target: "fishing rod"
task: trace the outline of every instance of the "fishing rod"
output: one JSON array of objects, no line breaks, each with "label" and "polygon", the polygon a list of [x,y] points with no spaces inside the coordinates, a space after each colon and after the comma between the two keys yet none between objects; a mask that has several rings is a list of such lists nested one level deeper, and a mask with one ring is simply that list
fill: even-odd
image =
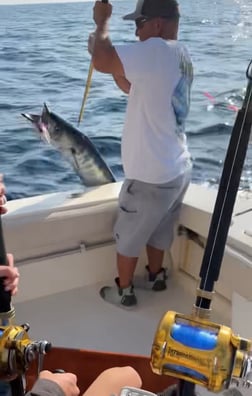
[{"label": "fishing rod", "polygon": [[[11,292],[5,290],[4,285],[4,278],[0,278],[0,324],[1,328],[12,325],[14,320],[15,314],[15,310],[11,302]],[[8,265],[7,255],[6,254],[4,241],[3,234],[2,220],[0,214],[0,265]],[[24,389],[23,385],[22,378],[17,378],[10,382],[11,387],[12,395],[24,395]]]},{"label": "fishing rod", "polygon": [[[38,371],[41,370],[44,355],[51,349],[51,344],[46,341],[33,341],[28,337],[29,324],[24,324],[20,326],[14,325],[15,311],[11,299],[11,292],[5,290],[4,285],[4,278],[0,278],[0,382],[10,383],[11,392],[12,396],[22,396],[25,394],[24,383],[24,375],[32,361],[38,357]],[[8,265],[8,262],[5,247],[1,214],[0,217],[0,265]]]},{"label": "fishing rod", "polygon": [[[6,291],[4,287],[4,279],[0,277],[0,325],[4,326],[12,323],[12,321],[15,316],[15,310],[11,303],[11,295],[10,291]],[[0,216],[0,265],[8,265],[7,257],[5,249],[4,241],[3,236],[3,230],[2,226],[1,215]]]},{"label": "fishing rod", "polygon": [[[83,97],[80,111],[78,121],[78,127],[82,119],[86,102],[90,88],[91,84],[93,71],[94,69],[92,59],[91,59],[89,67],[87,81],[86,83]],[[107,4],[108,2],[108,0],[101,0],[101,2]]]},{"label": "fishing rod", "polygon": [[234,334],[229,327],[210,322],[211,304],[214,292],[214,285],[219,276],[227,238],[244,163],[252,127],[252,60],[248,66],[246,74],[248,81],[244,100],[241,108],[238,112],[231,136],[225,159],[220,182],[200,271],[200,283],[196,293],[196,299],[193,309],[192,314],[188,316],[171,311],[167,312],[161,320],[157,329],[152,346],[151,363],[152,369],[155,373],[173,376],[179,379],[177,387],[168,389],[165,395],[180,396],[195,396],[195,384],[205,387],[210,391],[218,392],[228,388],[232,384],[248,387],[252,384],[250,379],[252,374],[252,341]]}]

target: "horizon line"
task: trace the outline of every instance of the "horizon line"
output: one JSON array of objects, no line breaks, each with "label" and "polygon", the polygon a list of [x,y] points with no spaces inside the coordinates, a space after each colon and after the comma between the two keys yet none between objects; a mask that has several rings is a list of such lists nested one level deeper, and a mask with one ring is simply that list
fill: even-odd
[{"label": "horizon line", "polygon": [[[0,6],[5,5],[20,5],[45,4],[52,3],[50,4],[57,3],[71,3],[73,2],[78,3],[89,2],[93,2],[93,0],[0,0]],[[115,1],[119,1],[121,0],[117,0]]]}]

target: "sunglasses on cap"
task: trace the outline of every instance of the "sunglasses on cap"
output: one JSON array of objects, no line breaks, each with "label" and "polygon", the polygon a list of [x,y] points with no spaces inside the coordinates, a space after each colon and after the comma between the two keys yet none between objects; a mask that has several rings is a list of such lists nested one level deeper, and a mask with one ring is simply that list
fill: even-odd
[{"label": "sunglasses on cap", "polygon": [[147,17],[141,16],[142,17],[138,17],[135,21],[135,24],[137,29],[141,29],[143,27],[146,22],[154,18],[150,17]]},{"label": "sunglasses on cap", "polygon": [[137,29],[141,29],[144,25],[147,22],[155,18],[161,18],[165,20],[170,20],[174,18],[166,16],[156,17],[148,17],[142,16],[135,19],[136,30]]}]

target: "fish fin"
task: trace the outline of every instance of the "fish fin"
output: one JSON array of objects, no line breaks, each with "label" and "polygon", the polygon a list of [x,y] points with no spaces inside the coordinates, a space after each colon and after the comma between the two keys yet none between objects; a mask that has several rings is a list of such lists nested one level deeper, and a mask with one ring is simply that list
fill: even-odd
[{"label": "fish fin", "polygon": [[81,169],[80,168],[78,162],[76,158],[76,150],[73,148],[70,149],[73,159],[73,161],[77,170]]},{"label": "fish fin", "polygon": [[47,111],[45,112],[50,113],[50,111],[46,103],[44,102],[44,103],[43,111]]}]

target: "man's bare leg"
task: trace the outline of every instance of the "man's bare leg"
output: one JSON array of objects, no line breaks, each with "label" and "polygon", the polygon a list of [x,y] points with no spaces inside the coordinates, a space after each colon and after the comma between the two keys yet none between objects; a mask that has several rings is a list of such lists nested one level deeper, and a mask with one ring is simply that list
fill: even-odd
[{"label": "man's bare leg", "polygon": [[150,272],[155,274],[159,272],[161,270],[163,262],[164,256],[164,250],[161,250],[151,246],[147,245],[146,248],[148,259],[148,264]]},{"label": "man's bare leg", "polygon": [[164,250],[161,250],[156,248],[149,245],[146,246],[146,247],[148,259],[148,267],[147,267],[149,274],[148,282],[148,286],[149,288],[151,285],[151,289],[155,291],[161,291],[166,289],[166,270],[162,268],[163,261],[164,255]]},{"label": "man's bare leg", "polygon": [[118,253],[117,254],[117,262],[118,274],[121,288],[125,288],[129,287],[132,283],[133,282],[133,278],[137,263],[138,257],[130,257],[124,256]]}]

